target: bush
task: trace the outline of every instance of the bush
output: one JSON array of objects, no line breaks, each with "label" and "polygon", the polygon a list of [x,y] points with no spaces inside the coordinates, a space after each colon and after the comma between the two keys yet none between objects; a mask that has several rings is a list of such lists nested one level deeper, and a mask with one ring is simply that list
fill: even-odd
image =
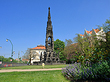
[{"label": "bush", "polygon": [[97,79],[98,81],[98,79],[103,80],[109,80],[110,82],[110,69],[109,65],[107,61],[103,61],[98,63],[97,63],[92,66],[91,69],[94,74],[96,80]]},{"label": "bush", "polygon": [[68,78],[69,80],[76,81],[80,80],[83,81],[88,81],[86,80],[91,81],[110,81],[110,68],[107,61],[102,61],[104,62],[100,62],[95,64],[91,66],[81,66],[81,64],[80,63],[76,63],[72,65],[70,65],[65,68],[63,68],[62,72],[64,76]]},{"label": "bush", "polygon": [[70,65],[65,68],[62,69],[62,72],[64,76],[65,76],[70,80],[77,80],[81,78],[81,72],[82,72],[81,68],[81,64],[79,63],[74,62],[76,63],[71,65]]}]

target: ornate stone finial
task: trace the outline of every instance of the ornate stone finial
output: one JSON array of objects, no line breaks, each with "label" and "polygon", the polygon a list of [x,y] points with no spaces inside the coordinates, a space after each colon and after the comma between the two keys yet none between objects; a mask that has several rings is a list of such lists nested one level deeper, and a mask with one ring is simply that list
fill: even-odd
[{"label": "ornate stone finial", "polygon": [[50,12],[50,7],[48,8],[49,10]]}]

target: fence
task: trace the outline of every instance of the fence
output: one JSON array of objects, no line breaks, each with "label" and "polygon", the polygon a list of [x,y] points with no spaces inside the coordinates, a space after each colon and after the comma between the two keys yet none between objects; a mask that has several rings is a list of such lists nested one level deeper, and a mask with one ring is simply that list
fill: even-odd
[{"label": "fence", "polygon": [[5,67],[9,67],[22,66],[26,66],[28,64],[22,63],[17,63],[5,62],[7,63],[2,63],[0,64],[0,68]]}]

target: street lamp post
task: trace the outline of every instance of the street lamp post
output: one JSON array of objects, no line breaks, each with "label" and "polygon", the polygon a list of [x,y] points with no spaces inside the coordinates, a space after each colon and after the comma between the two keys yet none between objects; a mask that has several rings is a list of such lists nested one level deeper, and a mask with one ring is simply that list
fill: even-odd
[{"label": "street lamp post", "polygon": [[[0,60],[1,58],[0,65],[1,67],[3,60],[2,56],[1,55]],[[0,46],[1,49],[3,47],[1,46]]]},{"label": "street lamp post", "polygon": [[12,46],[11,58],[11,62],[12,64],[12,60],[13,52],[13,45],[10,39],[6,39],[7,43],[9,40]]},{"label": "street lamp post", "polygon": [[19,58],[20,52],[18,52],[18,64],[19,62]]}]

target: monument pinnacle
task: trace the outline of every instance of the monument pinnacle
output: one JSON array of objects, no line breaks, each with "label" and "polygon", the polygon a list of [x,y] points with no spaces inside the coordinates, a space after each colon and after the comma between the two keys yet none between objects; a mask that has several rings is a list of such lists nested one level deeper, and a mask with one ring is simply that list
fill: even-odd
[{"label": "monument pinnacle", "polygon": [[50,6],[48,9],[48,21],[51,21],[50,10]]},{"label": "monument pinnacle", "polygon": [[54,44],[53,33],[51,21],[50,10],[50,6],[48,9],[48,18],[46,32],[46,52],[49,52],[54,50]]}]

